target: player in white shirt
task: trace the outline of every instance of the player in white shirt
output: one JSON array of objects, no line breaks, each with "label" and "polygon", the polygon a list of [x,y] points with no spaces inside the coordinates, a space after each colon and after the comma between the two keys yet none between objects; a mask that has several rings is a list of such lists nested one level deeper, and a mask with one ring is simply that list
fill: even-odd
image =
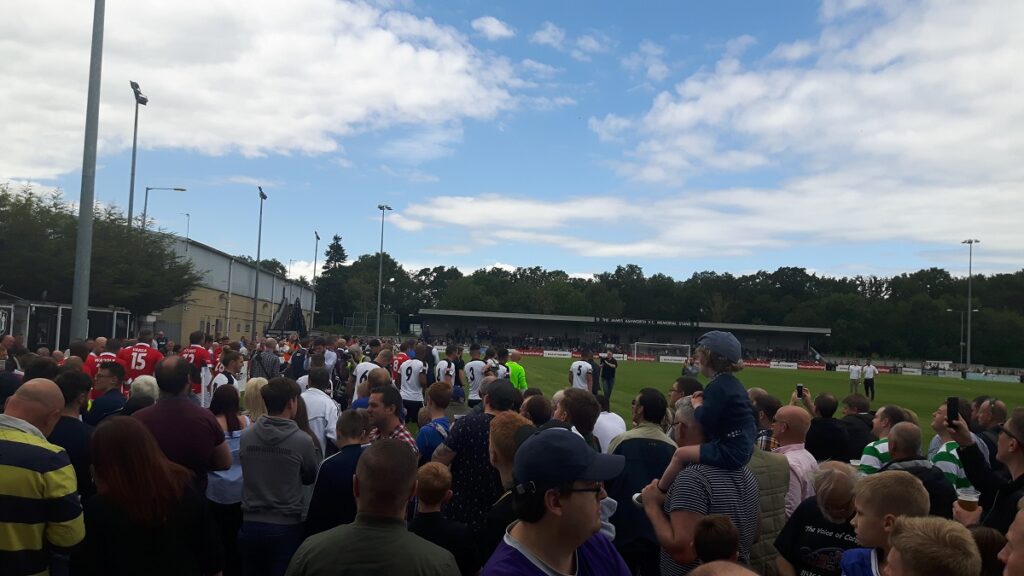
[{"label": "player in white shirt", "polygon": [[351,384],[352,398],[350,402],[354,402],[356,398],[356,387],[367,380],[370,371],[376,368],[380,367],[375,363],[368,360],[364,357],[363,361],[357,364],[350,379]]},{"label": "player in white shirt", "polygon": [[859,385],[862,372],[861,366],[855,361],[850,364],[849,369],[849,377],[850,393],[853,394],[859,393]]},{"label": "player in white shirt", "polygon": [[232,350],[227,350],[221,354],[220,362],[223,366],[223,370],[217,374],[207,386],[207,393],[204,398],[207,405],[218,387],[222,385],[232,385],[239,389],[238,379],[235,375],[241,372],[244,360],[241,354]]},{"label": "player in white shirt", "polygon": [[445,350],[445,359],[438,361],[435,366],[435,380],[439,382],[445,382],[454,386],[455,384],[455,378],[456,366],[455,359],[457,356],[458,347],[454,345],[448,345]]},{"label": "player in white shirt", "polygon": [[427,377],[425,364],[418,358],[425,357],[429,353],[425,345],[419,344],[416,348],[416,358],[408,360],[400,366],[400,392],[406,413],[406,422],[416,422],[419,410],[423,405],[423,391],[427,384]]},{"label": "player in white shirt", "polygon": [[482,401],[479,393],[479,389],[488,368],[488,365],[481,359],[480,348],[480,344],[472,344],[469,348],[471,359],[465,366],[464,370],[469,388],[468,397],[468,404],[470,408],[474,407]]},{"label": "player in white shirt", "polygon": [[586,348],[580,350],[581,359],[572,363],[569,370],[569,383],[573,388],[582,389],[592,393],[593,379],[593,366],[590,361],[592,357],[592,352]]},{"label": "player in white shirt", "polygon": [[509,379],[509,370],[506,364],[509,358],[509,350],[502,348],[497,351],[497,364],[495,367],[494,375],[499,379]]},{"label": "player in white shirt", "polygon": [[875,398],[875,384],[874,380],[875,376],[880,370],[872,364],[871,360],[868,360],[866,365],[862,369],[862,373],[864,380],[864,393],[872,402]]}]

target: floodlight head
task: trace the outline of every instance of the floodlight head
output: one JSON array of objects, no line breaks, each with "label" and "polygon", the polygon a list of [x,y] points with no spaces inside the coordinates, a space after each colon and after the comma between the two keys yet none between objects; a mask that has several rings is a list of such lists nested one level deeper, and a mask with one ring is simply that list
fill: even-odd
[{"label": "floodlight head", "polygon": [[264,192],[261,186],[258,186],[259,193],[261,200],[265,200],[269,198],[268,197]]},{"label": "floodlight head", "polygon": [[318,231],[315,231],[315,237],[318,242],[320,239],[320,235],[319,237]]},{"label": "floodlight head", "polygon": [[134,81],[130,81],[130,85],[134,93],[135,98],[137,103],[141,105],[145,105],[148,103],[148,99],[141,91],[140,87],[138,83]]},{"label": "floodlight head", "polygon": [[187,189],[182,187],[177,187],[172,189],[175,191],[179,191],[182,192],[187,191]]},{"label": "floodlight head", "polygon": [[968,239],[963,241],[962,240],[962,244],[969,244],[980,243],[980,240],[976,239]]},{"label": "floodlight head", "polygon": [[384,204],[379,204],[377,209],[384,211],[389,211],[393,209],[388,205]]}]

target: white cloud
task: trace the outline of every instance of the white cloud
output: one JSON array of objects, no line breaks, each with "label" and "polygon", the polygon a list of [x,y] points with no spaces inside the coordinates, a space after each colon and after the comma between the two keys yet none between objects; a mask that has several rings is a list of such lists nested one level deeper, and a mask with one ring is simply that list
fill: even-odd
[{"label": "white cloud", "polygon": [[261,186],[268,189],[280,186],[282,182],[273,179],[239,175],[227,177],[226,180],[227,183],[249,186]]},{"label": "white cloud", "polygon": [[401,178],[413,183],[431,183],[440,181],[440,178],[436,175],[417,169],[394,168],[386,164],[381,164],[379,168],[381,172],[389,176]]},{"label": "white cloud", "polygon": [[491,41],[511,38],[515,36],[515,31],[506,23],[492,16],[483,16],[472,21],[471,25],[474,31]]},{"label": "white cloud", "polygon": [[608,114],[602,119],[591,117],[588,120],[588,128],[597,134],[599,138],[602,142],[609,142],[621,139],[622,133],[629,129],[633,126],[633,121],[627,118],[621,117],[614,114]]},{"label": "white cloud", "polygon": [[527,72],[537,77],[546,79],[554,76],[562,70],[550,65],[535,61],[531,59],[524,59],[521,63],[522,68]]},{"label": "white cloud", "polygon": [[[138,81],[151,103],[140,110],[139,145],[145,148],[182,148],[215,155],[236,152],[249,156],[296,153],[315,154],[338,152],[341,138],[357,132],[397,126],[438,125],[466,119],[488,119],[515,105],[514,89],[521,84],[508,60],[476,49],[460,32],[430,19],[361,2],[326,0],[300,0],[290,3],[259,1],[245,11],[230,3],[184,0],[171,9],[157,0],[108,5],[105,32],[99,147],[101,156],[130,147],[134,105],[127,79]],[[4,54],[0,65],[0,153],[0,177],[49,179],[80,167],[92,15],[92,4],[66,0],[13,4],[0,22],[0,38],[4,38]]]},{"label": "white cloud", "polygon": [[645,39],[639,46],[637,51],[629,54],[621,59],[621,64],[630,72],[643,74],[647,80],[654,82],[660,82],[666,79],[670,72],[669,68],[663,60],[664,50],[662,46]]},{"label": "white cloud", "polygon": [[422,230],[425,225],[421,220],[407,216],[401,213],[395,212],[388,219],[389,222],[404,231],[414,232]]},{"label": "white cloud", "polygon": [[598,32],[593,32],[581,36],[576,39],[575,48],[570,51],[570,54],[574,59],[582,61],[589,61],[592,55],[600,53],[608,52],[614,44],[613,40],[605,34]]},{"label": "white cloud", "polygon": [[546,45],[562,50],[566,35],[565,31],[549,21],[545,21],[540,28],[530,36],[530,42],[537,44]]},{"label": "white cloud", "polygon": [[541,97],[534,97],[526,99],[526,102],[533,108],[538,110],[547,111],[569,106],[573,106],[577,104],[576,100],[568,96],[550,97],[543,96]]},{"label": "white cloud", "polygon": [[377,152],[382,156],[407,165],[418,165],[451,155],[454,151],[454,146],[462,141],[463,132],[460,125],[441,125],[427,127],[383,144]]}]

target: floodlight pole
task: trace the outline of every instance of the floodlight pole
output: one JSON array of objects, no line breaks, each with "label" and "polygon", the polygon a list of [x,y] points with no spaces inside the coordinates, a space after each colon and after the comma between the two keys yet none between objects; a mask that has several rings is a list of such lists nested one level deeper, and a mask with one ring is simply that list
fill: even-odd
[{"label": "floodlight pole", "polygon": [[92,33],[87,105],[78,224],[76,242],[70,333],[71,340],[86,340],[88,331],[88,312],[93,234],[93,218],[99,110],[100,103],[105,0],[95,0]]},{"label": "floodlight pole", "polygon": [[314,262],[314,266],[312,278],[312,296],[311,307],[310,330],[311,330],[315,327],[316,313],[316,277],[317,267],[318,245],[320,238],[318,231],[314,231],[315,237]]},{"label": "floodlight pole", "polygon": [[380,337],[382,290],[383,251],[384,225],[386,211],[392,210],[391,206],[381,203],[378,207],[382,214],[380,242],[379,269],[378,286],[377,312],[376,319],[376,332],[375,336]]},{"label": "floodlight pole", "polygon": [[972,271],[973,251],[973,245],[981,241],[977,239],[968,239],[961,242],[969,246],[969,264],[968,287],[967,314],[967,320],[966,357],[966,361],[968,368],[972,365],[971,347],[971,328],[972,306],[972,285],[973,275]]},{"label": "floodlight pole", "polygon": [[130,85],[133,91],[135,102],[135,107],[132,154],[129,198],[127,222],[129,230],[132,225],[134,201],[134,194],[136,167],[137,145],[139,106],[148,104],[148,98],[143,95],[137,82],[130,81]]},{"label": "floodlight pole", "polygon": [[260,201],[258,231],[258,237],[256,261],[256,273],[254,287],[252,314],[251,338],[254,347],[256,344],[256,335],[257,329],[256,325],[257,319],[258,291],[259,287],[260,267],[261,249],[262,227],[263,203],[268,197],[263,191],[261,186],[258,186]]}]

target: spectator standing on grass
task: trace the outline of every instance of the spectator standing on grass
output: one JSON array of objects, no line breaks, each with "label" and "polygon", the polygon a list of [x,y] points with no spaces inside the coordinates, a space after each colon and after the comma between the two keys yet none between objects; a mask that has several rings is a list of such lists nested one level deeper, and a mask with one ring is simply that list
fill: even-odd
[{"label": "spectator standing on grass", "polygon": [[794,406],[786,406],[779,409],[773,422],[773,437],[777,438],[779,445],[773,452],[784,455],[787,459],[790,467],[789,486],[786,498],[786,515],[790,517],[799,504],[814,494],[812,478],[818,467],[817,462],[812,454],[806,449],[804,444],[811,421],[809,414],[804,409]]},{"label": "spectator standing on grass", "polygon": [[345,410],[339,417],[337,425],[337,437],[338,453],[324,460],[318,471],[305,525],[307,535],[317,534],[343,524],[350,524],[356,518],[356,502],[353,493],[353,477],[356,472],[358,462],[364,450],[363,445],[369,442],[370,421],[365,411]]},{"label": "spectator standing on grass", "polygon": [[553,418],[582,436],[589,446],[596,451],[601,452],[601,445],[593,433],[595,425],[600,413],[600,406],[595,396],[590,392],[574,388],[569,388],[561,391],[561,395],[556,395]]},{"label": "spectator standing on grass", "polygon": [[856,359],[850,363],[848,367],[849,385],[849,394],[860,394],[860,381],[862,373],[862,368]]},{"label": "spectator standing on grass", "polygon": [[889,433],[889,445],[890,461],[882,466],[881,470],[900,470],[910,473],[919,479],[929,493],[930,505],[929,514],[949,519],[952,519],[952,506],[957,497],[953,484],[949,482],[944,473],[929,460],[921,455],[921,429],[911,422],[903,422],[893,426]]},{"label": "spectator standing on grass", "polygon": [[879,373],[879,369],[873,365],[872,361],[869,359],[866,364],[862,369],[862,373],[864,381],[864,393],[871,401],[875,401],[875,376]]},{"label": "spectator standing on grass", "polygon": [[660,550],[650,522],[643,510],[629,504],[630,499],[663,471],[668,464],[677,446],[674,441],[662,431],[661,425],[668,407],[665,396],[655,388],[643,388],[632,401],[632,419],[634,427],[614,438],[608,446],[608,453],[624,456],[626,462],[622,474],[606,483],[606,491],[609,497],[624,504],[618,507],[610,519],[616,530],[614,544],[632,573],[656,576],[660,573]]},{"label": "spectator standing on grass", "polygon": [[995,470],[1002,470],[1003,466],[995,456],[997,450],[999,433],[1006,421],[1008,416],[1006,404],[995,398],[990,398],[982,403],[977,414],[977,420],[980,431],[979,436],[986,446],[989,456],[988,460],[991,467]]},{"label": "spectator standing on grass", "polygon": [[595,376],[594,370],[591,362],[592,352],[585,347],[580,350],[580,359],[571,363],[568,376],[568,383],[572,388],[584,390],[593,393]]},{"label": "spectator standing on grass", "polygon": [[593,435],[598,441],[604,453],[611,453],[609,448],[613,439],[626,432],[626,425],[622,417],[615,413],[610,411],[609,397],[605,395],[601,395],[596,397],[601,409],[593,430]]},{"label": "spectator standing on grass", "polygon": [[[963,468],[959,454],[959,444],[953,440],[947,421],[947,404],[943,401],[933,414],[931,424],[932,430],[936,433],[935,438],[939,440],[939,448],[929,456],[929,460],[944,473],[947,479],[956,489],[972,487]],[[965,399],[961,399],[959,415],[962,420],[968,421],[969,411],[969,405]]]},{"label": "spectator standing on grass", "polygon": [[[937,462],[936,458],[940,452],[955,452],[959,445],[952,440],[951,431],[946,423],[947,405],[944,400],[933,414],[932,428],[937,433],[931,438],[928,450],[928,456],[934,462],[940,463],[945,457],[941,457]],[[965,398],[958,398],[959,417],[966,422],[971,422],[972,404]],[[975,431],[972,424],[971,435],[976,445],[986,461],[989,461],[988,447]],[[952,469],[945,466],[940,466],[948,474]],[[959,466],[959,455],[956,453],[956,461]],[[942,413],[942,419],[938,420],[938,413]],[[949,445],[953,441],[954,446]]]},{"label": "spectator standing on grass", "polygon": [[857,547],[857,539],[850,521],[855,514],[854,491],[858,477],[855,469],[850,465],[839,462],[825,462],[815,474],[813,482],[816,494],[801,503],[787,521],[784,528],[773,542],[779,553],[777,560],[778,574],[785,576],[841,576],[840,561],[845,550]]},{"label": "spectator standing on grass", "polygon": [[872,474],[877,472],[892,458],[889,452],[888,437],[891,428],[895,425],[908,419],[907,414],[900,406],[888,405],[878,409],[872,421],[872,433],[879,439],[865,446],[860,458],[859,471],[865,474]]},{"label": "spectator standing on grass", "polygon": [[293,420],[298,409],[300,392],[297,384],[289,378],[275,377],[259,390],[268,412],[241,434],[239,453],[243,472],[243,523],[238,535],[238,548],[242,558],[243,574],[250,575],[282,576],[291,557],[302,541],[304,534],[302,519],[304,508],[303,485],[313,484],[319,462],[314,442]]},{"label": "spectator standing on grass", "polygon": [[603,386],[604,396],[610,400],[615,381],[616,371],[618,366],[618,362],[614,356],[613,351],[608,350],[601,359],[601,379]]},{"label": "spectator standing on grass", "polygon": [[600,502],[605,496],[603,483],[619,475],[624,465],[623,457],[594,453],[577,434],[561,429],[548,429],[531,436],[516,453],[514,468],[513,504],[518,521],[509,526],[503,539],[482,570],[482,576],[541,576],[551,574],[575,574],[579,576],[606,575],[626,576],[631,574],[617,551],[601,532]]},{"label": "spectator standing on grass", "polygon": [[359,457],[352,490],[356,500],[357,514],[354,523],[338,526],[307,538],[295,553],[288,568],[287,576],[341,576],[373,574],[400,576],[450,576],[459,572],[458,565],[450,552],[408,531],[405,520],[407,505],[416,492],[416,457],[400,440],[384,439],[373,444]]},{"label": "spectator standing on grass", "polygon": [[842,400],[843,415],[840,422],[846,430],[849,440],[846,460],[859,460],[865,447],[878,439],[873,433],[873,417],[869,410],[870,404],[867,398],[859,394],[850,394]]},{"label": "spectator standing on grass", "polygon": [[517,393],[508,380],[497,380],[488,384],[483,403],[484,409],[482,413],[473,413],[456,420],[443,444],[437,447],[433,455],[433,461],[451,466],[454,496],[444,509],[445,517],[469,525],[475,532],[483,526],[488,511],[503,492],[499,473],[490,463],[489,449],[490,422],[497,414],[514,410],[517,399]]}]

